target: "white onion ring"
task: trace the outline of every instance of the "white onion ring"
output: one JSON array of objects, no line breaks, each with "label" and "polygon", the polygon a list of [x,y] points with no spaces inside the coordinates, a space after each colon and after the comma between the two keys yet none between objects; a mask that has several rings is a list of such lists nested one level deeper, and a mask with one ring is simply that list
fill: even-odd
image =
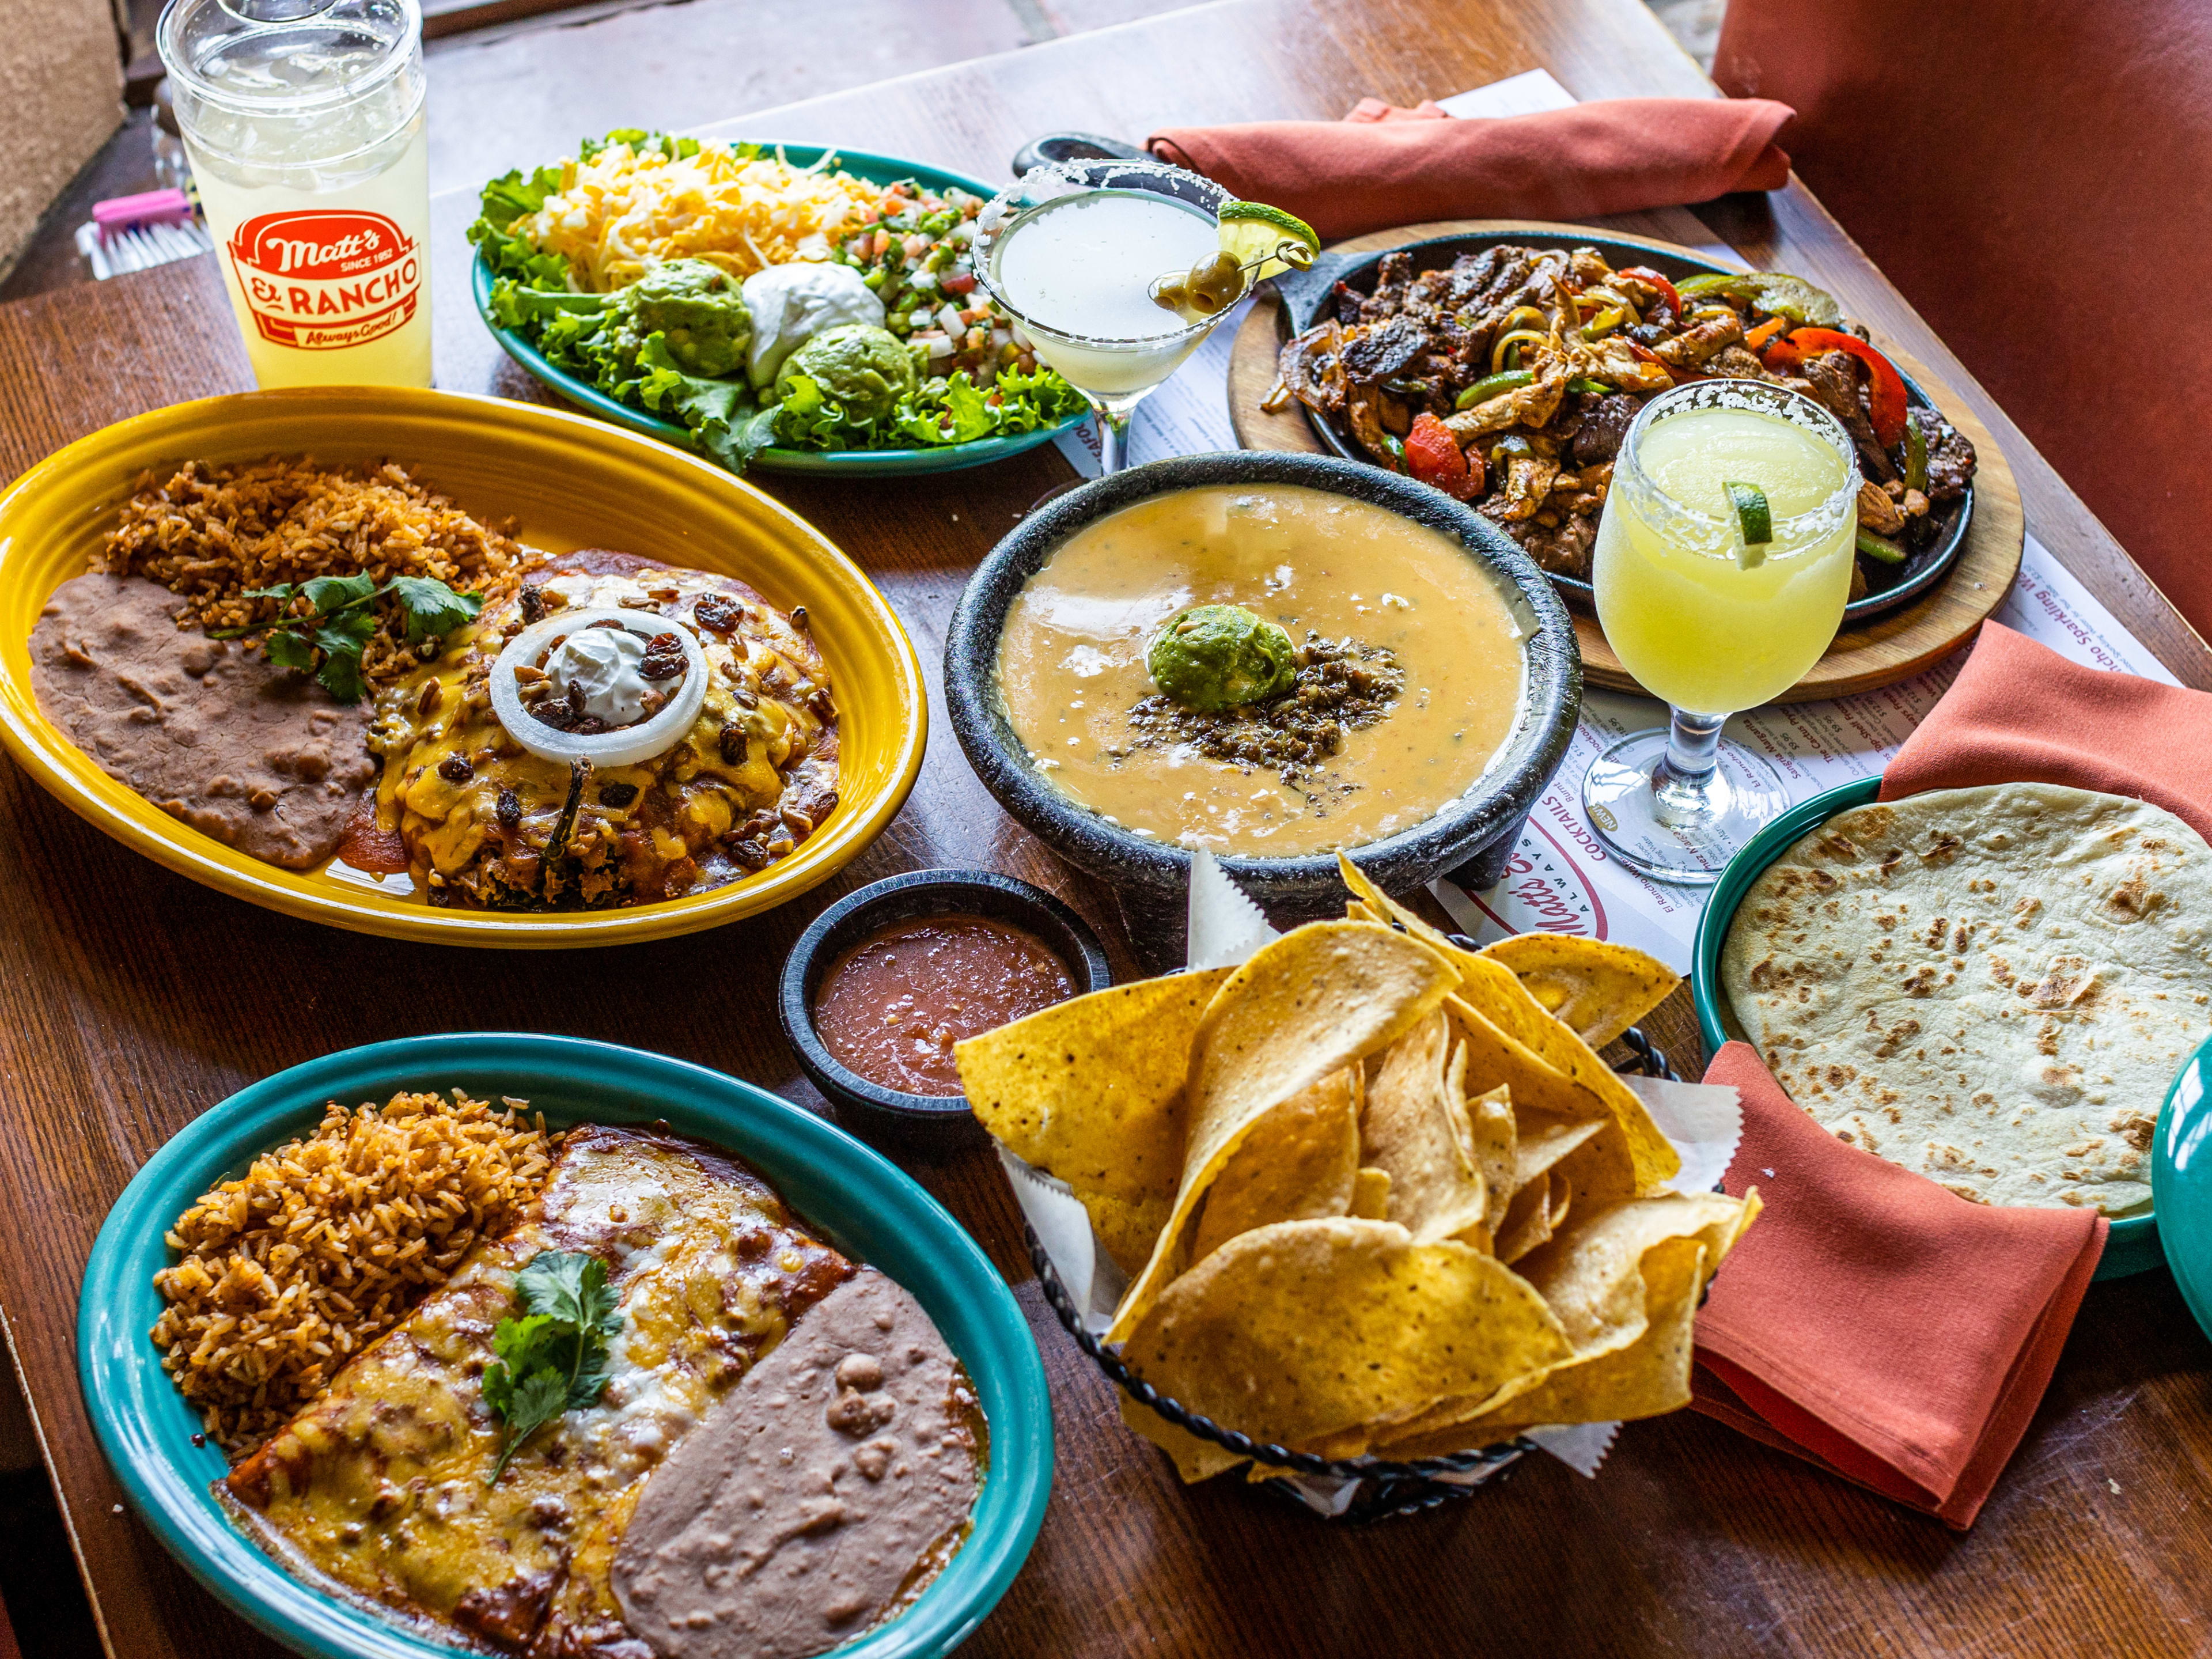
[{"label": "white onion ring", "polygon": [[[687,625],[659,613],[606,606],[561,611],[527,627],[502,649],[489,677],[493,712],[508,734],[533,756],[562,763],[582,758],[599,768],[634,765],[662,754],[679,742],[697,720],[708,688],[709,665],[699,641]],[[647,721],[602,733],[581,734],[561,731],[531,716],[522,704],[514,669],[535,662],[556,636],[573,634],[605,620],[648,639],[661,633],[676,633],[684,651],[687,670],[681,686],[665,706]]]}]

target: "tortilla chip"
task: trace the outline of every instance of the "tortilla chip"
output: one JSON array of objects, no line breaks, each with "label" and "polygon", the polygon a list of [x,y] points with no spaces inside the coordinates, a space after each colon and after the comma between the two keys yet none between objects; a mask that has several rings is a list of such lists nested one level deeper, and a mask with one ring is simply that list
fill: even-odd
[{"label": "tortilla chip", "polygon": [[[1526,1109],[1577,1121],[1599,1120],[1601,1129],[1577,1152],[1578,1182],[1600,1200],[1611,1201],[1651,1189],[1680,1169],[1679,1158],[1637,1102],[1633,1116],[1638,1130],[1632,1140],[1628,1114],[1613,1110],[1609,1100],[1540,1057],[1457,996],[1447,1000],[1444,1010],[1455,1032],[1468,1045],[1469,1079],[1478,1090],[1503,1082],[1510,1087],[1516,1112]],[[1637,1154],[1640,1145],[1645,1155],[1640,1163]]]},{"label": "tortilla chip", "polygon": [[[1691,1318],[1711,1274],[1759,1211],[1754,1191],[1741,1200],[1717,1194],[1668,1194],[1634,1200],[1599,1211],[1521,1261],[1516,1271],[1541,1293],[1570,1338],[1575,1352],[1534,1384],[1486,1400],[1473,1395],[1439,1401],[1388,1436],[1387,1456],[1433,1455],[1492,1443],[1537,1424],[1611,1420],[1617,1399],[1664,1396],[1668,1384],[1641,1375],[1637,1365],[1670,1365],[1674,1352],[1663,1336],[1641,1349],[1641,1360],[1624,1359],[1585,1384],[1571,1373],[1636,1346],[1653,1324]],[[1684,1312],[1674,1273],[1680,1263],[1662,1257],[1646,1272],[1654,1252],[1684,1240],[1698,1249],[1697,1278]],[[1587,1408],[1594,1416],[1567,1415]]]},{"label": "tortilla chip", "polygon": [[1554,1229],[1552,1205],[1554,1176],[1548,1171],[1519,1189],[1497,1231],[1494,1253],[1501,1262],[1511,1264],[1551,1238]]},{"label": "tortilla chip", "polygon": [[1680,1158],[1651,1118],[1642,1100],[1571,1028],[1548,1014],[1507,968],[1492,959],[1460,953],[1455,963],[1463,970],[1460,999],[1541,1060],[1590,1091],[1621,1126],[1634,1169],[1638,1191],[1649,1191],[1680,1172]]},{"label": "tortilla chip", "polygon": [[1488,1444],[1541,1425],[1630,1420],[1662,1414],[1689,1403],[1695,1312],[1710,1275],[1705,1270],[1706,1247],[1694,1238],[1665,1240],[1645,1253],[1641,1264],[1648,1320],[1644,1332],[1624,1348],[1553,1370],[1537,1386],[1478,1416],[1449,1425],[1425,1425],[1373,1448],[1377,1455],[1398,1461],[1441,1455]]},{"label": "tortilla chip", "polygon": [[1174,1206],[1142,1273],[1125,1297],[1107,1340],[1124,1342],[1170,1282],[1188,1266],[1188,1234],[1200,1202],[1243,1139],[1269,1110],[1334,1073],[1385,1048],[1434,1012],[1454,982],[1455,973],[1437,953],[1414,939],[1369,924],[1333,921],[1308,924],[1265,945],[1219,987],[1199,1025],[1186,1093],[1186,1139]]},{"label": "tortilla chip", "polygon": [[1516,1113],[1514,1184],[1516,1189],[1551,1170],[1605,1127],[1603,1120],[1573,1120],[1532,1111]]},{"label": "tortilla chip", "polygon": [[955,1046],[955,1055],[966,1097],[984,1127],[1018,1157],[1066,1182],[1085,1206],[1109,1253],[1126,1272],[1134,1273],[1146,1260],[1175,1202],[1185,1133],[1182,1091],[1193,1043],[1206,1011],[1231,970],[1220,969],[1144,981],[1071,1000]]},{"label": "tortilla chip", "polygon": [[1352,1081],[1358,1068],[1348,1066],[1269,1111],[1237,1146],[1203,1200],[1189,1247],[1192,1261],[1201,1261],[1222,1243],[1238,1234],[1273,1222],[1346,1215],[1351,1207],[1362,1153]]},{"label": "tortilla chip", "polygon": [[1352,908],[1382,923],[1401,925],[1407,933],[1455,959],[1466,954],[1452,945],[1448,936],[1421,918],[1416,912],[1390,898],[1341,850],[1338,855],[1340,877],[1355,896]]},{"label": "tortilla chip", "polygon": [[1183,1482],[1194,1484],[1223,1472],[1246,1460],[1224,1448],[1183,1431],[1125,1393],[1116,1393],[1119,1410],[1125,1426],[1156,1444],[1169,1455]]},{"label": "tortilla chip", "polygon": [[1716,1269],[1760,1208],[1754,1191],[1740,1200],[1720,1194],[1665,1194],[1640,1198],[1586,1212],[1570,1228],[1522,1262],[1519,1270],[1561,1322],[1580,1361],[1626,1346],[1645,1327],[1644,1290],[1639,1267],[1646,1252],[1669,1239],[1692,1237],[1705,1245],[1711,1268]]},{"label": "tortilla chip", "polygon": [[1491,1398],[1538,1377],[1571,1352],[1559,1322],[1525,1282],[1487,1256],[1453,1241],[1419,1245],[1393,1223],[1339,1218],[1278,1224],[1237,1236],[1166,1288],[1122,1351],[1133,1372],[1183,1405],[1256,1437],[1302,1448],[1357,1426],[1400,1421],[1441,1397]]},{"label": "tortilla chip", "polygon": [[[1626,958],[1664,975],[1665,985],[1620,1024],[1620,1030],[1665,997],[1679,981],[1663,965],[1638,951],[1579,939],[1558,939],[1564,950],[1505,949],[1523,939],[1555,940],[1554,935],[1523,935],[1476,953],[1462,949],[1411,910],[1392,900],[1340,852],[1340,873],[1358,900],[1352,908],[1396,923],[1446,957],[1462,975],[1458,998],[1515,1042],[1587,1090],[1620,1122],[1634,1170],[1634,1191],[1650,1191],[1680,1171],[1680,1160],[1639,1100],[1579,1034],[1574,1021],[1552,1009],[1518,979],[1513,960],[1584,963]],[[1583,1116],[1590,1114],[1516,1096],[1522,1103]],[[1477,1079],[1486,1079],[1477,1050],[1470,1055]],[[1607,991],[1617,987],[1618,974],[1604,981]]]},{"label": "tortilla chip", "polygon": [[1382,1220],[1387,1218],[1388,1196],[1391,1182],[1388,1171],[1374,1167],[1363,1167],[1358,1170],[1353,1198],[1347,1213],[1357,1218]]},{"label": "tortilla chip", "polygon": [[1519,1184],[1517,1148],[1518,1124],[1511,1106],[1510,1086],[1501,1085],[1480,1095],[1462,1101],[1467,1139],[1486,1189],[1485,1231],[1493,1237]]},{"label": "tortilla chip", "polygon": [[1481,952],[1510,969],[1547,1011],[1574,1029],[1593,1049],[1604,1047],[1666,999],[1680,982],[1680,977],[1655,957],[1621,945],[1567,936],[1530,932],[1495,942]]},{"label": "tortilla chip", "polygon": [[1418,1244],[1450,1237],[1485,1224],[1486,1197],[1482,1174],[1474,1163],[1462,1084],[1464,1051],[1447,1060],[1448,1027],[1441,1014],[1431,1016],[1389,1049],[1370,1085],[1362,1123],[1362,1143],[1368,1163],[1389,1173],[1388,1218],[1407,1228]]}]

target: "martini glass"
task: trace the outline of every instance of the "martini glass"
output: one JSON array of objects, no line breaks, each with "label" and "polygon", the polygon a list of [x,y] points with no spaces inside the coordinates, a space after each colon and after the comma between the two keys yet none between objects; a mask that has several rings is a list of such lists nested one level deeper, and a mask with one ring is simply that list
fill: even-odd
[{"label": "martini glass", "polygon": [[1218,252],[1218,214],[1232,196],[1202,176],[1159,161],[1101,159],[1065,161],[1032,169],[981,210],[975,246],[975,270],[982,286],[1028,337],[1036,355],[1081,392],[1098,418],[1103,473],[1109,475],[1126,465],[1127,422],[1137,405],[1196,349],[1226,311],[1194,319],[1157,304],[1151,293],[1163,273],[1180,273]]},{"label": "martini glass", "polygon": [[[1850,439],[1835,416],[1808,398],[1771,383],[1718,378],[1677,386],[1645,404],[1623,441],[1601,518],[1591,579],[1606,641],[1637,682],[1669,703],[1670,726],[1623,737],[1591,763],[1583,790],[1587,819],[1614,858],[1656,879],[1686,885],[1710,885],[1737,850],[1788,805],[1787,791],[1771,768],[1754,752],[1721,739],[1728,714],[1765,703],[1796,683],[1818,661],[1835,635],[1848,596],[1854,560],[1859,477]],[[1753,525],[1764,517],[1765,536],[1752,540],[1731,492],[1758,489]]]}]

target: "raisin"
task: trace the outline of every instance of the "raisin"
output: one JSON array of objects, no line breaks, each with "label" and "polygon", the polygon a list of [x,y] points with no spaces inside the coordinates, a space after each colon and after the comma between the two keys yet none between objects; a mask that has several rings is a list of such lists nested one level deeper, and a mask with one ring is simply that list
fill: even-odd
[{"label": "raisin", "polygon": [[537,585],[525,584],[520,590],[520,612],[526,623],[533,624],[542,619],[547,611],[543,589]]},{"label": "raisin", "polygon": [[646,680],[656,682],[677,678],[685,671],[686,659],[679,636],[672,632],[653,636],[648,642],[638,672]]},{"label": "raisin", "polygon": [[748,753],[747,736],[741,726],[724,726],[720,732],[718,743],[720,757],[725,765],[738,766],[744,764]]},{"label": "raisin", "polygon": [[501,789],[496,805],[496,819],[502,830],[512,833],[520,827],[522,817],[522,808],[519,796],[512,787]]},{"label": "raisin", "polygon": [[805,605],[795,605],[790,612],[790,623],[794,629],[804,631],[810,628],[808,615]]},{"label": "raisin", "polygon": [[695,617],[701,626],[719,635],[727,635],[735,630],[744,614],[743,608],[737,601],[722,595],[708,594],[701,597],[695,605]]},{"label": "raisin", "polygon": [[750,838],[730,840],[726,837],[724,843],[732,860],[752,871],[765,869],[775,859],[758,841]]},{"label": "raisin", "polygon": [[621,782],[612,782],[603,786],[599,792],[599,799],[602,805],[617,809],[626,808],[635,801],[639,792],[635,785]]},{"label": "raisin", "polygon": [[466,783],[473,777],[473,767],[468,759],[458,753],[447,757],[438,767],[439,775],[448,781],[456,784]]}]

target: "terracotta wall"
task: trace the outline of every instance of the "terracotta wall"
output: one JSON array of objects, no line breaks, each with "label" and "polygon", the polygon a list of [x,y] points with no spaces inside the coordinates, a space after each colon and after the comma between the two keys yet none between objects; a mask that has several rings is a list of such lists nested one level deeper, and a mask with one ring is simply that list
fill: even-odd
[{"label": "terracotta wall", "polygon": [[0,271],[9,266],[48,204],[112,133],[121,120],[121,51],[116,26],[106,0],[0,0],[0,108],[7,111],[8,161],[0,171]]}]

